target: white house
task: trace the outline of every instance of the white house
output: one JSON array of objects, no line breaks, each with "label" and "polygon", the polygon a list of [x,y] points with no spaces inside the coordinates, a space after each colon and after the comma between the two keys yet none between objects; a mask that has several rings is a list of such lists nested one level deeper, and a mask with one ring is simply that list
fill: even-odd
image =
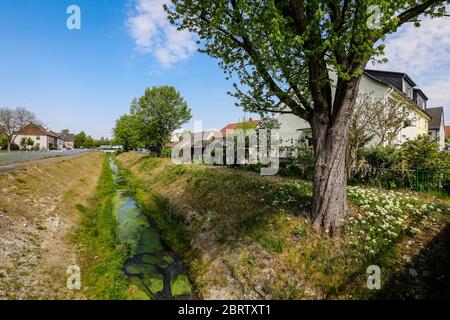
[{"label": "white house", "polygon": [[439,145],[439,147],[441,151],[445,149],[445,127],[444,112],[443,107],[439,107],[435,108],[428,108],[427,111],[428,115],[431,117],[431,121],[429,123],[429,133],[431,137],[436,138],[437,138]]},{"label": "white house", "polygon": [[[366,70],[360,82],[359,91],[360,94],[369,94],[376,99],[382,99],[390,97],[399,98],[407,98],[408,106],[411,111],[412,126],[402,129],[394,143],[399,145],[409,139],[414,139],[419,135],[428,133],[428,122],[431,118],[426,112],[426,103],[428,99],[422,91],[414,88],[416,84],[412,80],[408,75],[404,73],[373,70]],[[278,116],[278,121],[280,125],[279,133],[282,147],[286,148],[306,146],[312,145],[312,132],[308,122],[292,114],[282,114]],[[330,74],[331,79],[336,79],[336,75]],[[377,143],[376,138],[370,143]],[[333,87],[333,97],[335,89]]]},{"label": "white house", "polygon": [[50,131],[43,127],[34,123],[30,123],[17,133],[14,142],[15,144],[20,145],[23,138],[30,139],[33,141],[33,146],[30,147],[41,150],[58,150],[64,148],[64,139],[58,134],[54,132]]}]

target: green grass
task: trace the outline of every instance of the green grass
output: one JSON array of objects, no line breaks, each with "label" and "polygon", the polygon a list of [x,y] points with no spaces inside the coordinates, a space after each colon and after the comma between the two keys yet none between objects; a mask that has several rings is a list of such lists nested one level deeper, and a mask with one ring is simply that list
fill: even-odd
[{"label": "green grass", "polygon": [[[426,246],[450,220],[444,213],[448,211],[448,206],[434,198],[421,196],[416,200],[412,194],[391,193],[373,188],[349,191],[350,212],[346,223],[344,233],[332,239],[328,235],[315,232],[310,227],[310,213],[312,196],[311,183],[290,179],[269,179],[241,171],[200,166],[179,166],[162,159],[142,158],[126,154],[118,158],[124,168],[131,170],[128,175],[136,190],[138,201],[160,230],[163,238],[182,258],[190,273],[201,296],[218,287],[226,291],[234,282],[228,281],[230,273],[242,286],[236,289],[244,291],[238,297],[254,298],[254,286],[259,285],[275,299],[323,298],[334,299],[375,298],[386,296],[404,297],[403,293],[415,284],[415,279],[403,280],[405,291],[397,290],[396,294],[385,295],[368,290],[366,285],[368,265],[375,264],[382,268],[386,288],[394,287],[396,277],[403,272],[408,273],[409,267],[404,260],[405,255],[417,255],[416,260],[421,262],[419,251],[421,246]],[[446,255],[437,258],[435,275],[445,268]],[[415,241],[414,250],[406,245],[411,241]],[[392,220],[388,229],[384,230],[382,225]],[[401,224],[393,223],[400,218],[405,219]],[[267,278],[262,271],[270,272],[271,277]],[[423,290],[422,297],[431,296]],[[422,269],[431,270],[424,264]],[[404,226],[405,230],[395,229]],[[207,259],[214,259],[213,264]]]},{"label": "green grass", "polygon": [[128,282],[122,270],[125,262],[128,256],[128,251],[123,245],[119,244],[116,236],[117,222],[113,214],[113,200],[115,193],[115,187],[114,182],[107,158],[105,156],[101,178],[95,195],[88,208],[78,203],[76,206],[77,210],[82,214],[82,221],[81,226],[75,235],[75,239],[81,246],[83,255],[82,282],[83,290],[87,297],[91,299],[114,300],[127,299]]},{"label": "green grass", "polygon": [[[189,247],[190,239],[185,228],[185,222],[183,218],[170,203],[170,201],[148,185],[142,185],[136,178],[132,176],[130,172],[117,163],[124,177],[128,181],[130,186],[135,192],[135,200],[139,207],[149,218],[152,223],[160,233],[166,245],[178,252],[189,252]],[[179,169],[169,170],[164,178],[167,181],[173,181],[175,175],[184,174],[185,170],[178,170]],[[141,167],[145,170],[152,168],[157,165],[158,159],[148,158]]]},{"label": "green grass", "polygon": [[20,184],[26,184],[27,183],[24,179],[18,178],[16,178],[15,181]]}]

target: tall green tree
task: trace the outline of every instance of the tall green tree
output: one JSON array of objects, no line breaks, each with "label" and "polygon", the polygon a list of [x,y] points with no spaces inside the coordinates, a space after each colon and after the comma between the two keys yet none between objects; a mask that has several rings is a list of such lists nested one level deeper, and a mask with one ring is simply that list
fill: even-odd
[{"label": "tall green tree", "polygon": [[146,89],[143,96],[133,101],[130,110],[132,116],[136,118],[138,130],[139,130],[141,142],[145,147],[150,149],[159,155],[166,144],[169,140],[172,132],[179,128],[192,118],[191,111],[185,100],[175,88],[171,86],[156,86],[151,88]]},{"label": "tall green tree", "polygon": [[[347,209],[346,192],[347,180],[345,167],[348,132],[360,81],[366,65],[371,58],[382,59],[383,47],[380,41],[407,22],[418,22],[417,17],[422,14],[435,17],[444,15],[447,1],[429,0],[251,0],[172,0],[173,4],[165,7],[168,12],[169,20],[181,29],[197,33],[200,39],[201,51],[219,59],[221,67],[230,75],[239,78],[241,85],[235,84],[234,95],[245,109],[263,114],[270,112],[291,113],[308,121],[312,128],[315,157],[315,168],[312,216],[313,226],[333,233],[342,226]],[[330,70],[335,71],[335,77],[330,75]]]},{"label": "tall green tree", "polygon": [[86,138],[85,142],[83,146],[86,148],[94,148],[95,146],[95,140],[91,137],[93,136],[88,135]]},{"label": "tall green tree", "polygon": [[113,130],[114,136],[113,140],[114,144],[121,145],[123,146],[124,151],[129,151],[135,149],[140,146],[140,138],[139,123],[137,117],[128,114],[122,116],[116,120],[116,124]]},{"label": "tall green tree", "polygon": [[83,131],[82,130],[79,134],[75,135],[74,140],[74,144],[76,149],[77,148],[86,147],[87,136],[85,132]]}]

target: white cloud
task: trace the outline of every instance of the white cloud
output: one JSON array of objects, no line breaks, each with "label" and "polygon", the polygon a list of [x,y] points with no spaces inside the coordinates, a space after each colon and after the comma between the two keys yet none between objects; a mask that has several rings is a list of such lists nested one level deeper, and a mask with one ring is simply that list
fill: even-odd
[{"label": "white cloud", "polygon": [[171,25],[167,19],[167,15],[163,8],[163,4],[169,4],[169,0],[135,0],[135,5],[128,19],[127,24],[131,35],[134,39],[137,51],[144,53],[151,53],[161,63],[163,67],[169,67],[178,62],[188,59],[197,48],[195,36],[187,31],[178,31],[175,27]]},{"label": "white cloud", "polygon": [[413,24],[407,24],[401,27],[397,33],[386,39],[385,43],[386,47],[385,52],[386,56],[390,61],[386,64],[376,65],[375,68],[386,70],[404,72],[411,76],[412,78],[430,99],[428,103],[428,107],[442,106],[447,107],[447,112],[450,112],[450,78],[450,18],[443,17],[434,19],[422,18],[422,23],[420,28],[413,27]]},{"label": "white cloud", "polygon": [[423,90],[430,99],[429,107],[436,106],[445,106],[450,108],[450,73],[448,73],[442,77],[438,77],[423,85]]},{"label": "white cloud", "polygon": [[387,65],[383,65],[382,68],[407,70],[412,74],[420,74],[423,72],[432,72],[441,70],[443,67],[448,68],[450,59],[450,20],[447,18],[430,19],[425,17],[420,28],[413,27],[413,24],[408,24],[401,27],[398,32],[386,40],[386,48],[385,52],[389,61]]}]

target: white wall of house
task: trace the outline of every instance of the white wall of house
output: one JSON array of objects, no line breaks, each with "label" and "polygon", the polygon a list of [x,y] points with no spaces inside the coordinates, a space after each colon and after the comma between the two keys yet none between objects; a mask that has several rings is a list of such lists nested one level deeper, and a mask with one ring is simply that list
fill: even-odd
[{"label": "white wall of house", "polygon": [[[310,132],[310,126],[308,122],[295,115],[291,114],[282,114],[278,116],[278,121],[280,125],[279,131],[280,141],[280,147],[301,147],[304,143],[303,139],[309,130]],[[287,111],[291,109],[285,107]]]},{"label": "white wall of house", "polygon": [[30,138],[34,141],[34,145],[35,147],[38,143],[39,144],[39,148],[40,150],[44,150],[48,149],[48,140],[47,136],[43,135],[45,136],[21,135],[19,135],[15,138],[14,143],[20,146],[21,140],[24,138]]},{"label": "white wall of house", "polygon": [[74,142],[72,141],[65,141],[64,143],[64,147],[67,149],[74,149]]},{"label": "white wall of house", "polygon": [[63,139],[57,138],[57,149],[60,150],[64,149],[65,145],[65,141]]},{"label": "white wall of house", "polygon": [[[305,142],[305,138],[310,138],[311,136],[310,130],[311,130],[310,126],[308,122],[292,114],[280,114],[277,119],[280,125],[279,132],[282,147],[298,147],[303,146]],[[370,94],[375,98],[384,98],[389,94],[390,88],[364,75],[360,83],[359,92],[362,93]],[[330,77],[335,83],[336,77],[330,72]],[[333,85],[332,92],[333,98],[335,93],[335,88]],[[287,106],[285,110],[289,111],[290,110]]]},{"label": "white wall of house", "polygon": [[[304,136],[309,137],[311,136],[309,124],[304,120],[292,114],[282,114],[277,117],[280,127],[279,132],[282,147],[298,147],[304,145]],[[402,129],[397,138],[394,144],[400,144],[404,142],[408,139],[415,139],[418,135],[425,134],[428,130],[428,120],[423,114],[416,110],[411,110],[412,126]],[[388,86],[377,81],[366,75],[363,75],[359,87],[359,94],[370,94],[373,98],[380,99],[387,98],[394,90]],[[380,143],[380,138],[374,137],[368,145],[376,145]],[[334,83],[336,80],[336,75],[330,72],[330,78]],[[335,88],[333,85],[332,90],[332,95],[335,96]]]},{"label": "white wall of house", "polygon": [[445,149],[445,130],[444,117],[442,117],[441,120],[440,129],[438,130],[434,129],[430,129],[429,132],[430,136],[433,138],[437,138],[439,144],[439,148],[441,151]]},{"label": "white wall of house", "polygon": [[439,132],[439,143],[440,149],[441,151],[445,149],[445,130],[444,115],[441,120],[441,124]]}]

